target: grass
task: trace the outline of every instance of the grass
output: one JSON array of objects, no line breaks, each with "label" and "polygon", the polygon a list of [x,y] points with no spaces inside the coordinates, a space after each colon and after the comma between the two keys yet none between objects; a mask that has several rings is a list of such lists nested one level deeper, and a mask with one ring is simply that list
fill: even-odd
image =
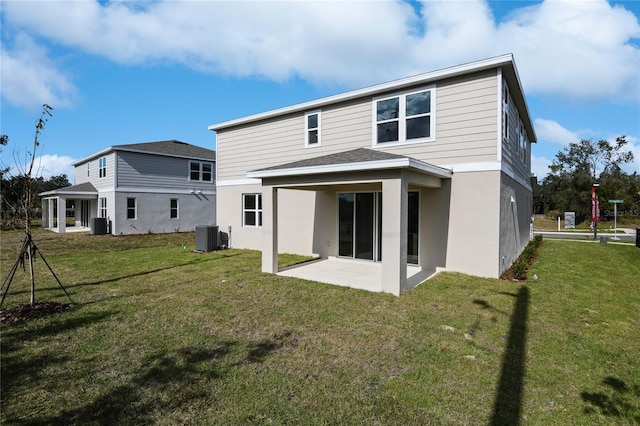
[{"label": "grass", "polygon": [[[538,281],[512,282],[445,273],[398,297],[260,273],[260,252],[235,250],[196,255],[193,233],[122,237],[37,233],[34,239],[77,304],[71,311],[32,321],[1,326],[1,424],[404,424],[635,424],[640,422],[640,290],[640,250],[635,247],[545,240],[528,276],[537,275]],[[65,296],[38,260],[38,299],[66,303]],[[2,275],[9,271],[20,243],[20,233],[2,232]],[[29,301],[25,274],[20,269],[5,303],[6,308]],[[282,265],[306,260],[290,254],[281,258]]]}]

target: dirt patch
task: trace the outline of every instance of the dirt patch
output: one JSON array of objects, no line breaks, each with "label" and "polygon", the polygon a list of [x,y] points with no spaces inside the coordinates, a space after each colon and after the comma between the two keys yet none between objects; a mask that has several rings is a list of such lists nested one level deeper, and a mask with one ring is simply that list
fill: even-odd
[{"label": "dirt patch", "polygon": [[63,304],[56,302],[46,302],[35,303],[33,307],[28,304],[21,305],[14,307],[4,309],[0,311],[0,324],[14,324],[22,321],[31,320],[47,316],[56,313],[64,312],[70,309],[72,305],[68,304]]}]

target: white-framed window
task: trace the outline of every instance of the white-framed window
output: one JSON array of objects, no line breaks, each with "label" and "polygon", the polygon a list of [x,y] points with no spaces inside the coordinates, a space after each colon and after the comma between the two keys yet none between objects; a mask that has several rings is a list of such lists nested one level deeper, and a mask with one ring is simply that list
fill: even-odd
[{"label": "white-framed window", "polygon": [[179,218],[179,206],[178,199],[170,199],[170,218],[175,218],[175,219]]},{"label": "white-framed window", "polygon": [[87,177],[90,177],[90,162],[88,162],[87,165]]},{"label": "white-framed window", "polygon": [[305,146],[308,147],[321,146],[321,115],[320,111],[314,111],[305,114]]},{"label": "white-framed window", "polygon": [[99,160],[99,177],[102,178],[107,176],[107,157],[101,157]]},{"label": "white-framed window", "polygon": [[99,213],[101,218],[106,218],[107,216],[107,199],[105,198],[100,198],[99,201]]},{"label": "white-framed window", "polygon": [[189,161],[189,172],[190,180],[194,181],[213,182],[213,175],[214,177],[213,168],[213,163],[202,162],[194,161]]},{"label": "white-framed window", "polygon": [[503,139],[508,143],[510,142],[509,135],[509,90],[505,81],[503,84],[503,88],[502,92],[503,94],[502,98],[503,98],[502,108],[503,112]]},{"label": "white-framed window", "polygon": [[373,146],[397,143],[407,143],[427,141],[435,139],[435,117],[434,113],[435,99],[435,88],[423,88],[415,91],[375,99],[373,103],[374,127],[373,133],[374,137]]},{"label": "white-framed window", "polygon": [[262,227],[262,194],[258,193],[253,194],[243,194],[243,226],[249,226]]},{"label": "white-framed window", "polygon": [[127,198],[127,219],[130,220],[135,220],[137,217],[137,205],[136,198]]}]

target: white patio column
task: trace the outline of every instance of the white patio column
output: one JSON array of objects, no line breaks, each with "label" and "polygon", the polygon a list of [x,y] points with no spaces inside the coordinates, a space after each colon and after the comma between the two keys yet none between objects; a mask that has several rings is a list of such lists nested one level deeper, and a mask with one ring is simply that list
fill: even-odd
[{"label": "white patio column", "polygon": [[278,273],[278,245],[277,192],[277,188],[270,186],[263,186],[262,197],[262,243],[263,247],[262,252],[262,272],[271,273]]},{"label": "white patio column", "polygon": [[57,196],[57,205],[58,227],[58,233],[66,233],[66,198],[61,196]]},{"label": "white patio column", "polygon": [[[50,229],[54,228],[55,221],[54,214],[55,207],[54,204],[54,199],[49,197],[48,202],[48,229]],[[56,201],[57,203],[57,198]]]},{"label": "white patio column", "polygon": [[394,179],[383,180],[382,187],[382,291],[399,295],[405,286],[407,278],[407,244],[408,208],[408,186],[401,174],[398,178]]},{"label": "white patio column", "polygon": [[41,202],[41,212],[42,228],[47,230],[48,226],[48,221],[49,217],[48,208],[48,199],[44,198],[43,198]]}]

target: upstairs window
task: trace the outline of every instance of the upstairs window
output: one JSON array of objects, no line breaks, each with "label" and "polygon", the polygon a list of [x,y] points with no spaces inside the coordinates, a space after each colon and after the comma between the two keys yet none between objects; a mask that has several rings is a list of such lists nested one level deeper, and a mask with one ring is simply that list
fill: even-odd
[{"label": "upstairs window", "polygon": [[90,164],[88,161],[87,166],[87,177],[90,177]]},{"label": "upstairs window", "polygon": [[103,157],[99,159],[99,177],[102,178],[107,176],[107,157]]},{"label": "upstairs window", "polygon": [[305,114],[305,124],[306,128],[305,141],[305,146],[310,147],[317,146],[321,146],[320,117],[320,111]]},{"label": "upstairs window", "polygon": [[214,164],[210,163],[191,161],[190,164],[190,180],[194,181],[213,182],[213,165]]},{"label": "upstairs window", "polygon": [[509,102],[509,90],[507,85],[503,82],[503,103],[502,107],[503,111],[503,137],[506,142],[509,143]]},{"label": "upstairs window", "polygon": [[433,89],[428,89],[375,100],[374,105],[375,124],[374,137],[374,145],[391,143],[416,142],[433,139],[435,121],[433,117]]}]

